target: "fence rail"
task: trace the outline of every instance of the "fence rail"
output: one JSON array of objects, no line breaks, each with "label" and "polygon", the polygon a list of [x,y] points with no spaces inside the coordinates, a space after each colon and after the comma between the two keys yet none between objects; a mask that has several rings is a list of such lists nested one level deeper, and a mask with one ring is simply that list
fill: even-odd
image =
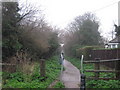
[{"label": "fence rail", "polygon": [[100,78],[90,77],[86,79],[90,80],[93,79],[91,80],[95,79],[93,80],[99,80],[97,79],[102,80],[119,80],[116,78]]},{"label": "fence rail", "polygon": [[2,67],[2,71],[7,72],[13,73],[16,72],[16,66],[17,68],[16,64],[4,63],[0,63],[0,64]]},{"label": "fence rail", "polygon": [[16,64],[4,63],[0,63],[0,65],[16,65]]},{"label": "fence rail", "polygon": [[[87,79],[101,80],[116,80],[120,79],[120,68],[119,67],[120,63],[120,59],[116,59],[104,60],[100,60],[100,58],[96,58],[95,60],[89,61],[84,61],[82,62],[86,64],[93,63],[94,63],[94,70],[85,70],[85,72],[94,72],[95,74],[95,76],[94,77],[90,77]],[[116,67],[115,70],[100,70],[100,64],[103,63],[107,63],[108,62],[116,62],[117,63],[115,67]],[[100,75],[100,73],[115,73],[116,75],[116,77],[114,78],[103,78],[99,77]]]},{"label": "fence rail", "polygon": [[107,60],[96,60],[90,61],[92,60],[88,61],[84,61],[84,63],[94,63],[107,62],[111,62],[120,61],[120,59],[111,59]]},{"label": "fence rail", "polygon": [[85,70],[85,72],[100,72],[109,73],[107,72],[111,73],[120,72],[120,71],[110,70]]},{"label": "fence rail", "polygon": [[[120,48],[116,48],[116,49],[103,49],[103,50],[92,50],[92,52],[91,52],[91,57],[92,59],[91,60],[95,60],[95,58],[100,58],[100,60],[104,60],[104,61],[100,61],[103,62],[102,65],[104,65],[112,69],[115,69],[116,67],[115,67],[116,62],[119,62],[117,60],[120,59]],[[108,62],[108,63],[105,63],[104,61]],[[115,60],[116,62],[114,62]],[[120,66],[119,69],[120,69]],[[112,61],[113,60],[113,61]],[[108,61],[109,61],[109,62]]]}]

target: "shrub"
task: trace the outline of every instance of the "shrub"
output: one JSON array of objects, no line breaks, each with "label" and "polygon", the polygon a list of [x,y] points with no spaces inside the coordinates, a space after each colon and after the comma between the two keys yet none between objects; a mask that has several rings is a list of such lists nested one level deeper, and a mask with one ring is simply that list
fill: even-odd
[{"label": "shrub", "polygon": [[84,59],[87,60],[91,60],[93,58],[91,56],[93,48],[94,49],[99,47],[95,46],[85,46],[85,47],[77,49],[76,50],[76,56],[78,57],[82,57],[80,56],[84,55]]}]

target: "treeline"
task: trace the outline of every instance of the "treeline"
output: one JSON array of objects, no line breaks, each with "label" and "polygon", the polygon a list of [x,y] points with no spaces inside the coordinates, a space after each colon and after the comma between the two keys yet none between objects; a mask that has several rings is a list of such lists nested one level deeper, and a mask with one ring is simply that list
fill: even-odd
[{"label": "treeline", "polygon": [[[48,58],[56,52],[57,52],[58,46],[59,46],[58,41],[58,35],[57,30],[49,25],[48,24],[45,20],[42,14],[42,12],[35,9],[29,6],[30,7],[19,7],[19,3],[17,2],[2,2],[2,61],[4,62],[8,62],[10,57],[18,57],[20,53],[24,53],[25,56],[26,54],[34,60],[38,60],[42,58]],[[39,19],[37,16],[36,18],[36,13],[39,13]]]},{"label": "treeline", "polygon": [[[94,14],[90,13],[86,13],[83,15],[79,16],[74,19],[74,21],[70,24],[69,25],[67,29],[68,31],[65,36],[64,38],[65,38],[64,40],[65,44],[64,48],[66,55],[76,57],[80,57],[80,55],[84,53],[85,55],[86,53],[84,52],[86,52],[94,48],[94,47],[102,45],[103,43],[102,37],[100,36],[99,27],[99,22]],[[89,46],[91,47],[88,47]]]}]

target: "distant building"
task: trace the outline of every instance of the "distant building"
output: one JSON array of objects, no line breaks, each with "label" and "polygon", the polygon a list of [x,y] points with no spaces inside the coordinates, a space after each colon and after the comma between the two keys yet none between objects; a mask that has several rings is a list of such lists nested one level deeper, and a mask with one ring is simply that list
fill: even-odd
[{"label": "distant building", "polygon": [[108,44],[105,44],[105,48],[118,48],[120,44],[120,36],[117,36],[117,37],[110,41],[109,42]]},{"label": "distant building", "polygon": [[[105,48],[116,48],[120,47],[120,36],[115,36],[117,37],[112,40],[108,42],[110,43],[105,44]],[[118,26],[120,26],[120,0],[118,3]]]}]

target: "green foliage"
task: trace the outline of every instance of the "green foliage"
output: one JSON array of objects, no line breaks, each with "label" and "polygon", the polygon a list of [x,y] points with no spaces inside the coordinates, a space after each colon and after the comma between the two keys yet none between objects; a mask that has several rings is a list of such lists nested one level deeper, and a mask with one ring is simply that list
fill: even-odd
[{"label": "green foliage", "polygon": [[76,55],[76,49],[77,49],[81,46],[79,45],[73,45],[71,48],[71,55],[75,57]]},{"label": "green foliage", "polygon": [[[54,80],[55,80],[58,75],[60,71],[60,66],[58,63],[58,58],[56,57],[52,57],[53,53],[54,55],[58,47],[58,36],[57,32],[53,31],[54,29],[46,23],[42,17],[41,16],[41,20],[35,20],[35,18],[36,17],[32,17],[33,14],[37,12],[32,13],[33,11],[31,7],[31,9],[23,10],[23,15],[20,15],[20,10],[18,6],[18,2],[3,2],[2,5],[2,34],[3,38],[2,47],[3,54],[2,56],[3,61],[5,60],[8,62],[15,63],[17,62],[19,58],[22,58],[18,61],[22,61],[19,63],[22,63],[21,67],[17,67],[19,72],[13,73],[8,73],[4,72],[3,75],[3,87],[6,88],[47,88],[50,83]],[[40,74],[40,69],[39,63],[35,63],[35,64],[36,65],[31,66],[31,69],[29,69],[31,64],[29,64],[29,61],[32,60],[39,60],[42,58],[46,59],[51,58],[48,60],[46,60],[46,77],[41,77]],[[15,58],[15,60],[11,61],[9,61],[12,56],[16,57]],[[16,52],[25,52],[21,54],[20,55],[16,55]],[[33,71],[33,66],[34,66],[34,72],[31,73],[32,69]],[[27,15],[31,17],[26,17]],[[28,54],[31,56],[26,56]],[[23,66],[25,66],[24,70],[23,67]],[[32,14],[32,15],[29,14],[33,13]],[[23,72],[21,71],[22,69],[23,71]]]},{"label": "green foliage", "polygon": [[91,60],[92,59],[91,54],[93,49],[100,48],[97,46],[83,46],[77,45],[73,45],[73,47],[71,47],[71,55],[72,57],[81,58],[82,55],[84,55],[84,60]]},{"label": "green foliage", "polygon": [[57,82],[53,88],[65,88],[64,84],[63,83],[59,81],[60,82]]},{"label": "green foliage", "polygon": [[[44,59],[48,58],[53,55],[56,51],[58,47],[58,37],[56,32],[52,30],[54,29],[47,25],[45,22],[38,22],[41,26],[43,25],[45,26],[41,28],[39,25],[36,29],[35,27],[37,26],[33,25],[33,27],[30,23],[30,25],[24,25],[22,31],[21,29],[20,41],[23,45],[23,50],[27,50],[27,52],[31,54],[31,56],[41,59],[42,58],[46,58]],[[35,29],[32,29],[33,28]]]},{"label": "green foliage", "polygon": [[[47,88],[58,76],[60,72],[60,65],[58,63],[58,57],[56,56],[52,57],[50,59],[46,61],[46,77],[41,77],[40,74],[40,68],[39,70],[40,66],[38,62],[35,63],[35,66],[34,71],[31,75],[29,74],[25,74],[20,72],[12,73],[5,73],[5,72],[2,74],[3,78],[3,88]],[[57,86],[58,88],[58,86],[63,87],[62,84],[59,83]]]},{"label": "green foliage", "polygon": [[102,80],[89,80],[89,82],[88,80],[86,84],[87,88],[114,88],[112,89],[116,88],[120,88],[120,81],[118,80],[108,80],[110,81]]},{"label": "green foliage", "polygon": [[119,36],[120,34],[120,26],[114,25],[115,27],[116,36]]},{"label": "green foliage", "polygon": [[100,73],[100,77],[104,77],[105,78],[109,77],[114,78],[115,77],[115,73]]},{"label": "green foliage", "polygon": [[65,58],[69,61],[79,69],[80,69],[80,59],[68,57]]},{"label": "green foliage", "polygon": [[76,53],[77,55],[75,56],[80,57],[83,55],[84,55],[84,60],[91,60],[92,59],[91,54],[93,49],[98,48],[100,47],[94,46],[85,46],[81,48],[78,48],[76,51]]},{"label": "green foliage", "polygon": [[45,55],[45,58],[48,54],[50,56],[54,54],[58,54],[56,52],[59,46],[58,39],[58,34],[56,32],[52,32],[51,38],[48,40],[49,44],[49,53],[48,51]]},{"label": "green foliage", "polygon": [[14,55],[16,52],[16,51],[20,49],[22,45],[19,43],[18,38],[18,31],[19,27],[18,29],[19,26],[18,21],[20,18],[20,14],[17,12],[19,11],[18,4],[17,2],[2,2],[2,42],[3,40],[2,45],[3,56],[2,54],[3,60],[7,57]]},{"label": "green foliage", "polygon": [[[66,35],[65,47],[64,45],[65,49],[66,50],[67,50],[66,52],[70,54],[67,55],[71,56],[75,56],[75,49],[74,45],[78,45],[82,47],[83,46],[90,46],[101,45],[102,43],[102,39],[98,30],[99,28],[99,23],[96,19],[95,15],[94,15],[90,13],[85,13],[84,15],[76,17],[72,23],[70,24],[68,30],[71,31],[67,34]],[[71,53],[68,52],[73,52]]]},{"label": "green foliage", "polygon": [[[58,47],[58,37],[57,32],[53,31],[54,29],[45,22],[44,18],[42,18],[42,14],[40,20],[38,20],[38,18],[35,20],[34,14],[37,13],[37,9],[36,11],[31,8],[30,9],[30,10],[26,8],[25,10],[22,11],[22,9],[24,9],[24,7],[23,7],[20,9],[19,10],[18,3],[19,2],[3,2],[2,5],[2,36],[3,41],[2,44],[2,48],[3,54],[2,52],[3,61],[6,60],[11,57],[15,55],[17,51],[24,51],[30,54],[32,58],[38,59],[45,58],[45,59],[48,58],[54,54],[55,54],[56,51]],[[20,12],[21,11],[21,14]]]}]

